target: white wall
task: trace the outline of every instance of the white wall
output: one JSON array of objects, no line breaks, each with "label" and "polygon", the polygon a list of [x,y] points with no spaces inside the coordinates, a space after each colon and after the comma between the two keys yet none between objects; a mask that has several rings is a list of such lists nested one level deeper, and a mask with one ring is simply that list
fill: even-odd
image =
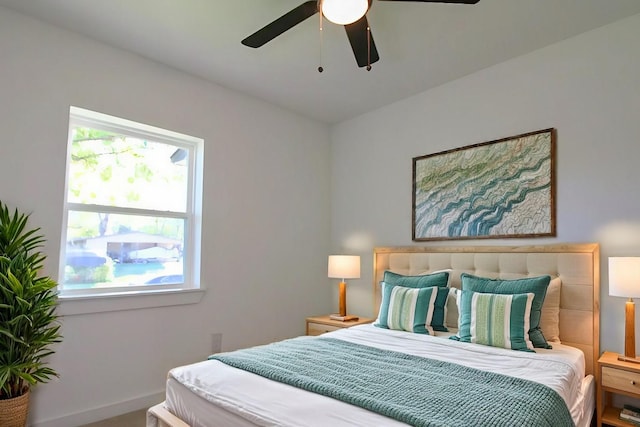
[{"label": "white wall", "polygon": [[372,314],[372,284],[371,251],[374,246],[411,245],[412,157],[552,127],[557,128],[557,238],[459,241],[454,244],[508,244],[570,242],[597,242],[601,244],[601,349],[623,351],[624,299],[608,297],[607,256],[640,255],[640,198],[637,193],[640,180],[640,14],[632,17],[490,68],[335,126],[332,132],[332,242],[334,247],[363,254],[362,279],[349,282],[349,301],[354,313]]},{"label": "white wall", "polygon": [[63,324],[64,341],[50,361],[61,377],[51,383],[38,386],[33,397],[31,420],[35,425],[69,427],[144,406],[161,400],[167,371],[177,365],[203,360],[212,352],[212,333],[223,333],[222,348],[228,350],[303,334],[305,316],[329,312],[334,304],[327,287],[326,261],[330,246],[330,140],[327,126],[135,56],[35,21],[0,7],[0,200],[31,214],[31,225],[41,227],[47,238],[48,274],[56,275],[61,227],[69,105],[73,105],[204,138],[205,148],[204,216],[202,281],[208,290],[200,304],[64,317]]}]

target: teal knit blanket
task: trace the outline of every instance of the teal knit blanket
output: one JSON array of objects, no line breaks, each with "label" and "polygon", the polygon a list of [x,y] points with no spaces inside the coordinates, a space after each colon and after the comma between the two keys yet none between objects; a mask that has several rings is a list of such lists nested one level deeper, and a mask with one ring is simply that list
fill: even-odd
[{"label": "teal knit blanket", "polygon": [[554,390],[536,382],[483,371],[451,363],[371,347],[331,338],[299,337],[276,343],[214,355],[208,358],[264,377],[352,404],[414,426],[445,427],[468,426],[521,426],[552,427],[575,426],[564,400]]}]

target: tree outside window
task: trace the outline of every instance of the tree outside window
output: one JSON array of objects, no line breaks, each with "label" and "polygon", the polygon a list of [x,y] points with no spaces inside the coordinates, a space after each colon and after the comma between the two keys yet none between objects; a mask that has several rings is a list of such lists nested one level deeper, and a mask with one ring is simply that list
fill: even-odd
[{"label": "tree outside window", "polygon": [[62,293],[90,293],[110,291],[129,291],[142,289],[194,287],[193,270],[199,266],[199,248],[194,247],[195,233],[200,231],[196,220],[199,216],[201,177],[197,159],[201,154],[203,140],[72,107],[70,117],[64,235],[61,262],[60,286]]}]

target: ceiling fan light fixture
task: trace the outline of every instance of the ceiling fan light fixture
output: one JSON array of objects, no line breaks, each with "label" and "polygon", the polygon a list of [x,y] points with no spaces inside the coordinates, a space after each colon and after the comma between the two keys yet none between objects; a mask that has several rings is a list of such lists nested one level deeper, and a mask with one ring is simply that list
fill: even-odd
[{"label": "ceiling fan light fixture", "polygon": [[369,0],[321,0],[321,9],[322,15],[332,22],[341,25],[347,25],[357,21],[365,15],[369,7]]}]

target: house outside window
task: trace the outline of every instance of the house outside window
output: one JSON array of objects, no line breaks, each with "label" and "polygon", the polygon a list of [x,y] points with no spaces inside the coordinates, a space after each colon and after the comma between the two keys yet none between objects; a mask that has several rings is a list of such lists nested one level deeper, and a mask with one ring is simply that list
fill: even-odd
[{"label": "house outside window", "polygon": [[71,106],[70,113],[65,196],[59,276],[59,290],[61,297],[147,293],[154,291],[199,289],[203,140],[190,136]]}]

